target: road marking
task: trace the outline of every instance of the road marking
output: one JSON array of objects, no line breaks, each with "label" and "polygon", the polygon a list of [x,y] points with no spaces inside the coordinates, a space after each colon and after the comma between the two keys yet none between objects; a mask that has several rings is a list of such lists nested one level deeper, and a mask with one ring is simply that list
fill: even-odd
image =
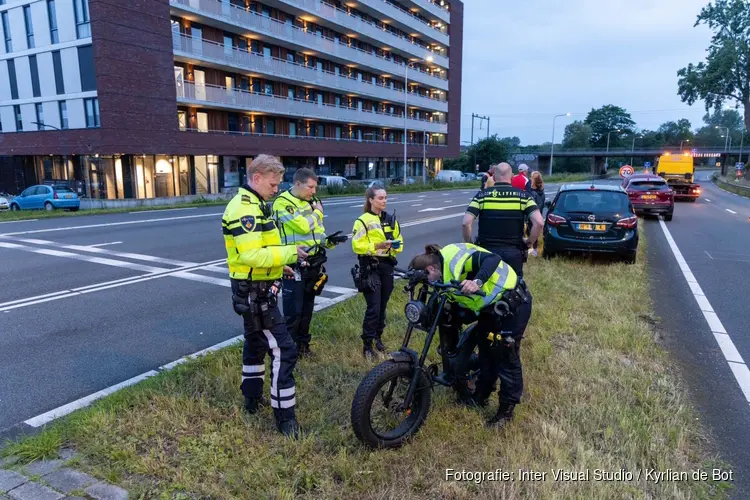
[{"label": "road marking", "polygon": [[709,199],[705,199],[705,201],[710,203],[712,201]]},{"label": "road marking", "polygon": [[181,268],[150,273],[143,275],[136,276],[80,287],[23,299],[0,304],[0,311],[6,311],[52,301],[104,290],[165,277],[186,271],[199,270],[225,261],[225,259],[220,259]]},{"label": "road marking", "polygon": [[0,222],[0,224],[7,224],[16,223],[31,222],[39,220],[37,219],[26,219],[24,220],[10,221]]},{"label": "road marking", "polygon": [[[155,370],[151,370],[119,383],[96,392],[24,421],[26,425],[36,428],[40,427],[75,411],[87,407],[96,401],[123,389],[170,370],[191,360],[236,344],[242,341],[245,336],[239,335],[161,366]],[[330,290],[337,289],[347,291],[347,294],[333,299],[325,299],[315,306],[315,312],[328,308],[358,293],[357,290],[337,287],[325,287]]]},{"label": "road marking", "polygon": [[102,243],[98,244],[88,245],[89,248],[94,248],[98,247],[114,245],[118,244],[122,244],[122,242],[120,241],[115,241],[117,242]]},{"label": "road marking", "polygon": [[177,272],[172,276],[176,277],[190,280],[204,283],[217,285],[227,287],[231,287],[231,283],[229,279],[223,279],[212,277],[189,273],[191,272]]},{"label": "road marking", "polygon": [[127,221],[108,223],[94,224],[79,226],[71,226],[34,230],[0,234],[0,236],[15,236],[29,234],[34,234],[48,232],[68,231],[73,230],[95,228],[148,223],[198,218],[209,217],[214,217],[223,215],[223,213],[211,213],[209,214],[204,214],[184,216],[164,218],[148,219],[132,221]]},{"label": "road marking", "polygon": [[423,206],[423,204],[419,203],[420,204],[414,204],[410,206],[414,207]]},{"label": "road marking", "polygon": [[446,193],[442,194],[442,196],[448,196],[451,194],[449,193]]},{"label": "road marking", "polygon": [[179,266],[193,265],[196,263],[164,258],[155,256],[125,252],[120,252],[97,248],[92,248],[93,245],[86,246],[76,245],[68,245],[46,240],[30,239],[18,239],[15,241],[40,245],[53,246],[70,250],[75,250],[92,253],[103,254],[110,256],[125,258],[133,260],[139,260],[170,265]]},{"label": "road marking", "polygon": [[462,213],[457,213],[435,217],[428,218],[412,221],[407,222],[400,224],[400,227],[407,227],[443,220],[456,217],[463,216],[465,212],[460,212]]},{"label": "road marking", "polygon": [[714,259],[709,252],[704,250],[704,251],[711,260],[715,260]]},{"label": "road marking", "polygon": [[659,222],[668,243],[678,263],[683,270],[683,274],[703,315],[719,346],[747,401],[750,403],[750,370],[739,353],[721,321],[700,288],[696,279],[684,259],[665,222],[660,217]]},{"label": "road marking", "polygon": [[724,209],[728,212],[736,215],[738,213],[732,210],[727,208],[728,209]]},{"label": "road marking", "polygon": [[453,201],[451,200],[445,200],[444,203],[450,203]]},{"label": "road marking", "polygon": [[20,250],[28,252],[59,257],[66,258],[116,267],[127,268],[145,272],[156,272],[165,270],[166,269],[105,258],[81,255],[69,252],[65,252],[57,250],[36,248],[18,244],[5,242],[0,242],[0,247]]},{"label": "road marking", "polygon": [[175,211],[188,210],[193,210],[197,208],[198,207],[188,207],[184,208],[180,208],[162,209],[156,209],[146,210],[127,212],[130,214],[141,214],[146,213]]},{"label": "road marking", "polygon": [[461,204],[457,205],[451,205],[442,207],[432,208],[428,208],[417,211],[420,213],[423,212],[440,211],[445,210],[451,208],[461,207],[465,207],[467,205],[465,204]]},{"label": "road marking", "polygon": [[[390,201],[387,201],[387,205],[390,205],[404,203],[409,203],[415,201],[422,201],[420,200],[412,200],[392,201],[388,200]],[[362,204],[361,203],[356,205],[352,205],[348,208],[362,208]]]}]

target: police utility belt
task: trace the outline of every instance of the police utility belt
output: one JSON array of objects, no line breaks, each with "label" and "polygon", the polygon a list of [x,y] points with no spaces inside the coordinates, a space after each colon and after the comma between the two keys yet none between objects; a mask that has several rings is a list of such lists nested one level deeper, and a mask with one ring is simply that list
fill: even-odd
[{"label": "police utility belt", "polygon": [[233,280],[237,285],[236,290],[232,296],[232,301],[234,310],[238,315],[249,317],[252,321],[253,327],[253,331],[261,331],[265,329],[270,329],[273,325],[274,320],[272,312],[278,306],[278,294],[281,289],[281,281],[265,281]]},{"label": "police utility belt", "polygon": [[513,316],[522,303],[529,303],[529,295],[528,288],[525,282],[522,278],[519,278],[517,286],[513,289],[504,291],[501,295],[500,300],[493,304],[495,314],[502,318]]}]

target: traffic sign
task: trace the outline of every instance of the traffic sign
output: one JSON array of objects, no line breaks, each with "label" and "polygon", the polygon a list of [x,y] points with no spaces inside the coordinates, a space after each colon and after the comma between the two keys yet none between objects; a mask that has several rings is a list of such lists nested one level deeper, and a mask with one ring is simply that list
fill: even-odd
[{"label": "traffic sign", "polygon": [[634,173],[634,169],[629,165],[625,165],[620,168],[619,173],[621,177],[628,177],[633,175]]},{"label": "traffic sign", "polygon": [[651,166],[651,162],[645,162],[644,165],[645,168],[650,168]]}]

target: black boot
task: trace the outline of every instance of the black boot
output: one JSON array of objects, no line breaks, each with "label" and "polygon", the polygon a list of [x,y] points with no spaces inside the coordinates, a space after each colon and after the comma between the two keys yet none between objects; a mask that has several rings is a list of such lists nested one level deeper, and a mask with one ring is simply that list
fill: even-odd
[{"label": "black boot", "polygon": [[506,424],[512,420],[514,411],[515,405],[514,403],[510,403],[506,401],[501,401],[496,414],[487,422],[487,426],[493,426],[500,429]]},{"label": "black boot", "polygon": [[278,419],[276,423],[277,427],[277,430],[286,437],[288,437],[297,440],[299,437],[299,433],[300,429],[295,417],[279,422]]},{"label": "black boot", "polygon": [[378,335],[375,340],[375,348],[379,351],[385,353],[386,351],[386,347],[383,343],[381,337],[381,335]]},{"label": "black boot", "polygon": [[257,413],[260,409],[269,405],[269,401],[264,397],[254,398],[245,396],[245,408],[247,412],[251,415]]},{"label": "black boot", "polygon": [[297,346],[297,351],[298,357],[312,357],[312,353],[310,349],[310,347],[308,343],[299,343]]},{"label": "black boot", "polygon": [[369,340],[364,342],[363,349],[363,357],[368,360],[372,360],[376,358],[377,354],[373,347],[372,343],[373,342]]}]

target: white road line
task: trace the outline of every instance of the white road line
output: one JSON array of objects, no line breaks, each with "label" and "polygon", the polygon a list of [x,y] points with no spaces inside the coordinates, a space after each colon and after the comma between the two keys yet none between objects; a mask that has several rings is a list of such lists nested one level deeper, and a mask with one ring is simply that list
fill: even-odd
[{"label": "white road line", "polygon": [[7,224],[16,223],[31,222],[39,220],[37,219],[24,219],[26,220],[22,220],[10,221],[0,222],[0,224]]},{"label": "white road line", "polygon": [[711,260],[715,260],[714,259],[710,254],[709,252],[704,250],[704,251]]},{"label": "white road line", "polygon": [[127,212],[130,214],[138,214],[160,212],[176,211],[189,210],[193,210],[197,208],[198,207],[185,207],[187,208],[183,208],[161,209],[156,209],[137,211]]},{"label": "white road line", "polygon": [[414,204],[410,206],[415,207],[416,207],[424,205],[420,203],[418,204]]},{"label": "white road line", "polygon": [[28,252],[59,257],[66,258],[116,267],[127,268],[147,272],[153,272],[164,271],[165,269],[133,263],[105,258],[88,256],[56,250],[48,249],[35,248],[24,245],[15,244],[15,243],[0,242],[0,247],[20,250]]},{"label": "white road line", "polygon": [[208,217],[214,217],[223,215],[223,211],[222,213],[215,213],[194,215],[175,217],[166,218],[148,219],[132,221],[127,221],[76,226],[70,226],[17,232],[0,234],[0,236],[15,236],[29,234],[33,234],[49,232],[68,231],[73,230],[106,227],[124,225],[141,224],[155,222],[169,221]]},{"label": "white road line", "polygon": [[694,297],[720,348],[746,399],[750,404],[750,371],[718,316],[716,314],[700,288],[697,281],[687,265],[665,222],[660,217],[659,222],[671,249],[678,263],[683,269],[683,274],[690,287]]},{"label": "white road line", "polygon": [[194,265],[195,263],[142,254],[123,252],[119,252],[111,250],[96,248],[91,248],[92,245],[85,246],[77,245],[68,245],[46,240],[30,239],[18,239],[15,241],[40,245],[55,246],[55,247],[92,253],[103,254],[110,256],[164,264],[178,266]]},{"label": "white road line", "polygon": [[728,212],[736,215],[738,213],[732,210],[727,208],[728,209],[724,209]]},{"label": "white road line", "polygon": [[204,283],[217,285],[227,287],[231,287],[231,283],[229,279],[223,279],[212,277],[195,274],[188,272],[179,272],[172,275],[175,277],[181,278]]},{"label": "white road line", "polygon": [[453,201],[451,200],[445,200],[444,203],[450,203]]},{"label": "white road line", "polygon": [[705,199],[705,201],[710,203],[712,201],[709,199]]},{"label": "white road line", "polygon": [[456,213],[448,215],[440,216],[406,222],[399,225],[402,227],[408,227],[427,223],[447,219],[462,216],[464,215],[464,211],[460,213]]},{"label": "white road line", "polygon": [[466,203],[462,203],[464,204],[452,205],[436,208],[429,208],[423,209],[418,211],[419,213],[424,212],[439,210],[443,210],[451,208],[462,207],[466,207]]},{"label": "white road line", "polygon": [[[392,201],[388,200],[390,201],[387,201],[387,205],[391,205],[405,203],[409,203],[415,201],[421,201],[419,200],[412,200]],[[362,208],[362,203],[356,205],[352,205],[347,208],[356,208],[354,207]]]},{"label": "white road line", "polygon": [[98,244],[88,245],[88,247],[92,248],[96,248],[98,247],[114,245],[118,244],[122,244],[122,242],[120,241],[115,241],[117,242],[102,243]]},{"label": "white road line", "polygon": [[329,291],[335,293],[347,294],[354,293],[354,294],[358,293],[356,289],[341,287],[329,285],[324,286],[324,291]]}]

